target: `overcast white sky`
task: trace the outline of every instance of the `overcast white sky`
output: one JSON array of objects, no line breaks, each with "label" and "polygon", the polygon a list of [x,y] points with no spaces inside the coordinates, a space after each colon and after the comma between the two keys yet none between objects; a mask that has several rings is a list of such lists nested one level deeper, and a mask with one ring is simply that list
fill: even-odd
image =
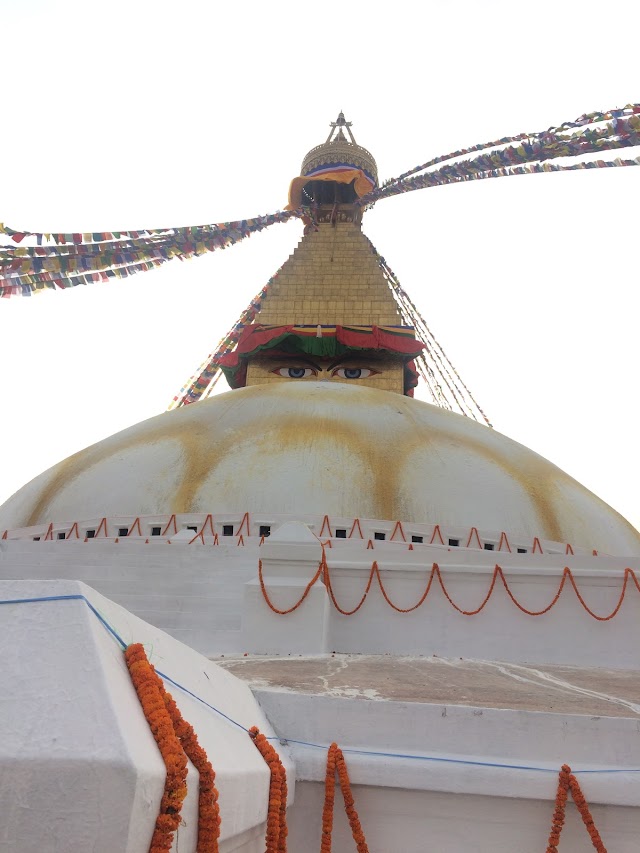
[{"label": "overcast white sky", "polygon": [[[232,2],[119,0],[106,3],[70,0],[0,0],[3,55],[0,222],[36,231],[94,231],[202,224],[274,212],[286,203],[287,187],[307,149],[325,140],[330,122],[343,108],[358,141],[374,152],[382,179],[397,175],[435,155],[523,131],[538,131],[587,112],[640,101],[636,53],[630,36],[640,24],[640,5],[633,1],[602,4],[482,2]],[[640,526],[637,389],[639,278],[636,254],[640,168],[514,177],[424,190],[381,202],[365,216],[364,229],[422,310],[430,327],[497,429],[551,459]],[[287,257],[302,234],[299,222],[274,227],[222,252],[113,283],[0,302],[0,502],[50,464],[120,429],[161,412],[253,296]]]}]

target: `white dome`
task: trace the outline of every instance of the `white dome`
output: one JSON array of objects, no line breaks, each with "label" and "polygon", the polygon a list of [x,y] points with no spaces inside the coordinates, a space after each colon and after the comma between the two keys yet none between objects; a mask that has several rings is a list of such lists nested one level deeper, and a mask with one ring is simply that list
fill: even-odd
[{"label": "white dome", "polygon": [[178,512],[258,512],[278,514],[322,514],[475,527],[559,541],[612,554],[640,554],[640,535],[615,511],[553,464],[521,445],[473,421],[419,401],[370,388],[323,382],[285,382],[235,390],[139,423],[64,460],[23,487],[0,508],[0,529],[112,515],[148,515]]}]

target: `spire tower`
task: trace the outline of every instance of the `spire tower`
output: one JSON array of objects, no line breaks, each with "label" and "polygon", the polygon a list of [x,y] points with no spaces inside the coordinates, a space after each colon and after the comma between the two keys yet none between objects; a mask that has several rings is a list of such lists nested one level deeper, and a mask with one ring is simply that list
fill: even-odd
[{"label": "spire tower", "polygon": [[336,381],[367,385],[399,394],[411,393],[417,380],[413,360],[424,349],[416,339],[413,327],[404,324],[398,305],[370,243],[361,230],[362,208],[356,202],[377,186],[377,167],[371,152],[356,143],[350,124],[340,111],[325,143],[309,150],[302,163],[301,174],[290,183],[289,208],[309,207],[310,211],[304,235],[297,248],[275,276],[252,323],[243,327],[235,350],[222,359],[221,365],[232,387],[259,385],[285,381]]}]

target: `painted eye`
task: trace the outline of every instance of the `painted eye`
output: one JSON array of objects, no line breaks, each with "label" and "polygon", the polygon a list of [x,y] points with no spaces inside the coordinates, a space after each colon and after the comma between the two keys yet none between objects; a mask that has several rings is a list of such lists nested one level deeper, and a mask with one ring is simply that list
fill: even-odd
[{"label": "painted eye", "polygon": [[308,368],[293,366],[295,367],[284,367],[278,368],[272,371],[275,374],[286,378],[301,379],[317,375],[317,371],[312,368]]},{"label": "painted eye", "polygon": [[367,378],[380,372],[366,368],[344,367],[335,369],[332,373],[332,376],[350,380]]}]

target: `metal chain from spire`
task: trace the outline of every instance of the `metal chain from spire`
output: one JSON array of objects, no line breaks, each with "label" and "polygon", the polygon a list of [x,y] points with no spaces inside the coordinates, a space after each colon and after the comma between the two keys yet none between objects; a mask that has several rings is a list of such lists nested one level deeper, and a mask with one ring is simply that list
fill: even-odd
[{"label": "metal chain from spire", "polygon": [[367,238],[370,247],[398,305],[403,321],[415,329],[417,338],[425,345],[425,351],[416,360],[417,369],[424,379],[435,404],[451,411],[456,411],[479,422],[492,426],[487,416],[461,378],[458,372],[433,334],[422,316],[383,257],[378,253],[371,241]]}]

